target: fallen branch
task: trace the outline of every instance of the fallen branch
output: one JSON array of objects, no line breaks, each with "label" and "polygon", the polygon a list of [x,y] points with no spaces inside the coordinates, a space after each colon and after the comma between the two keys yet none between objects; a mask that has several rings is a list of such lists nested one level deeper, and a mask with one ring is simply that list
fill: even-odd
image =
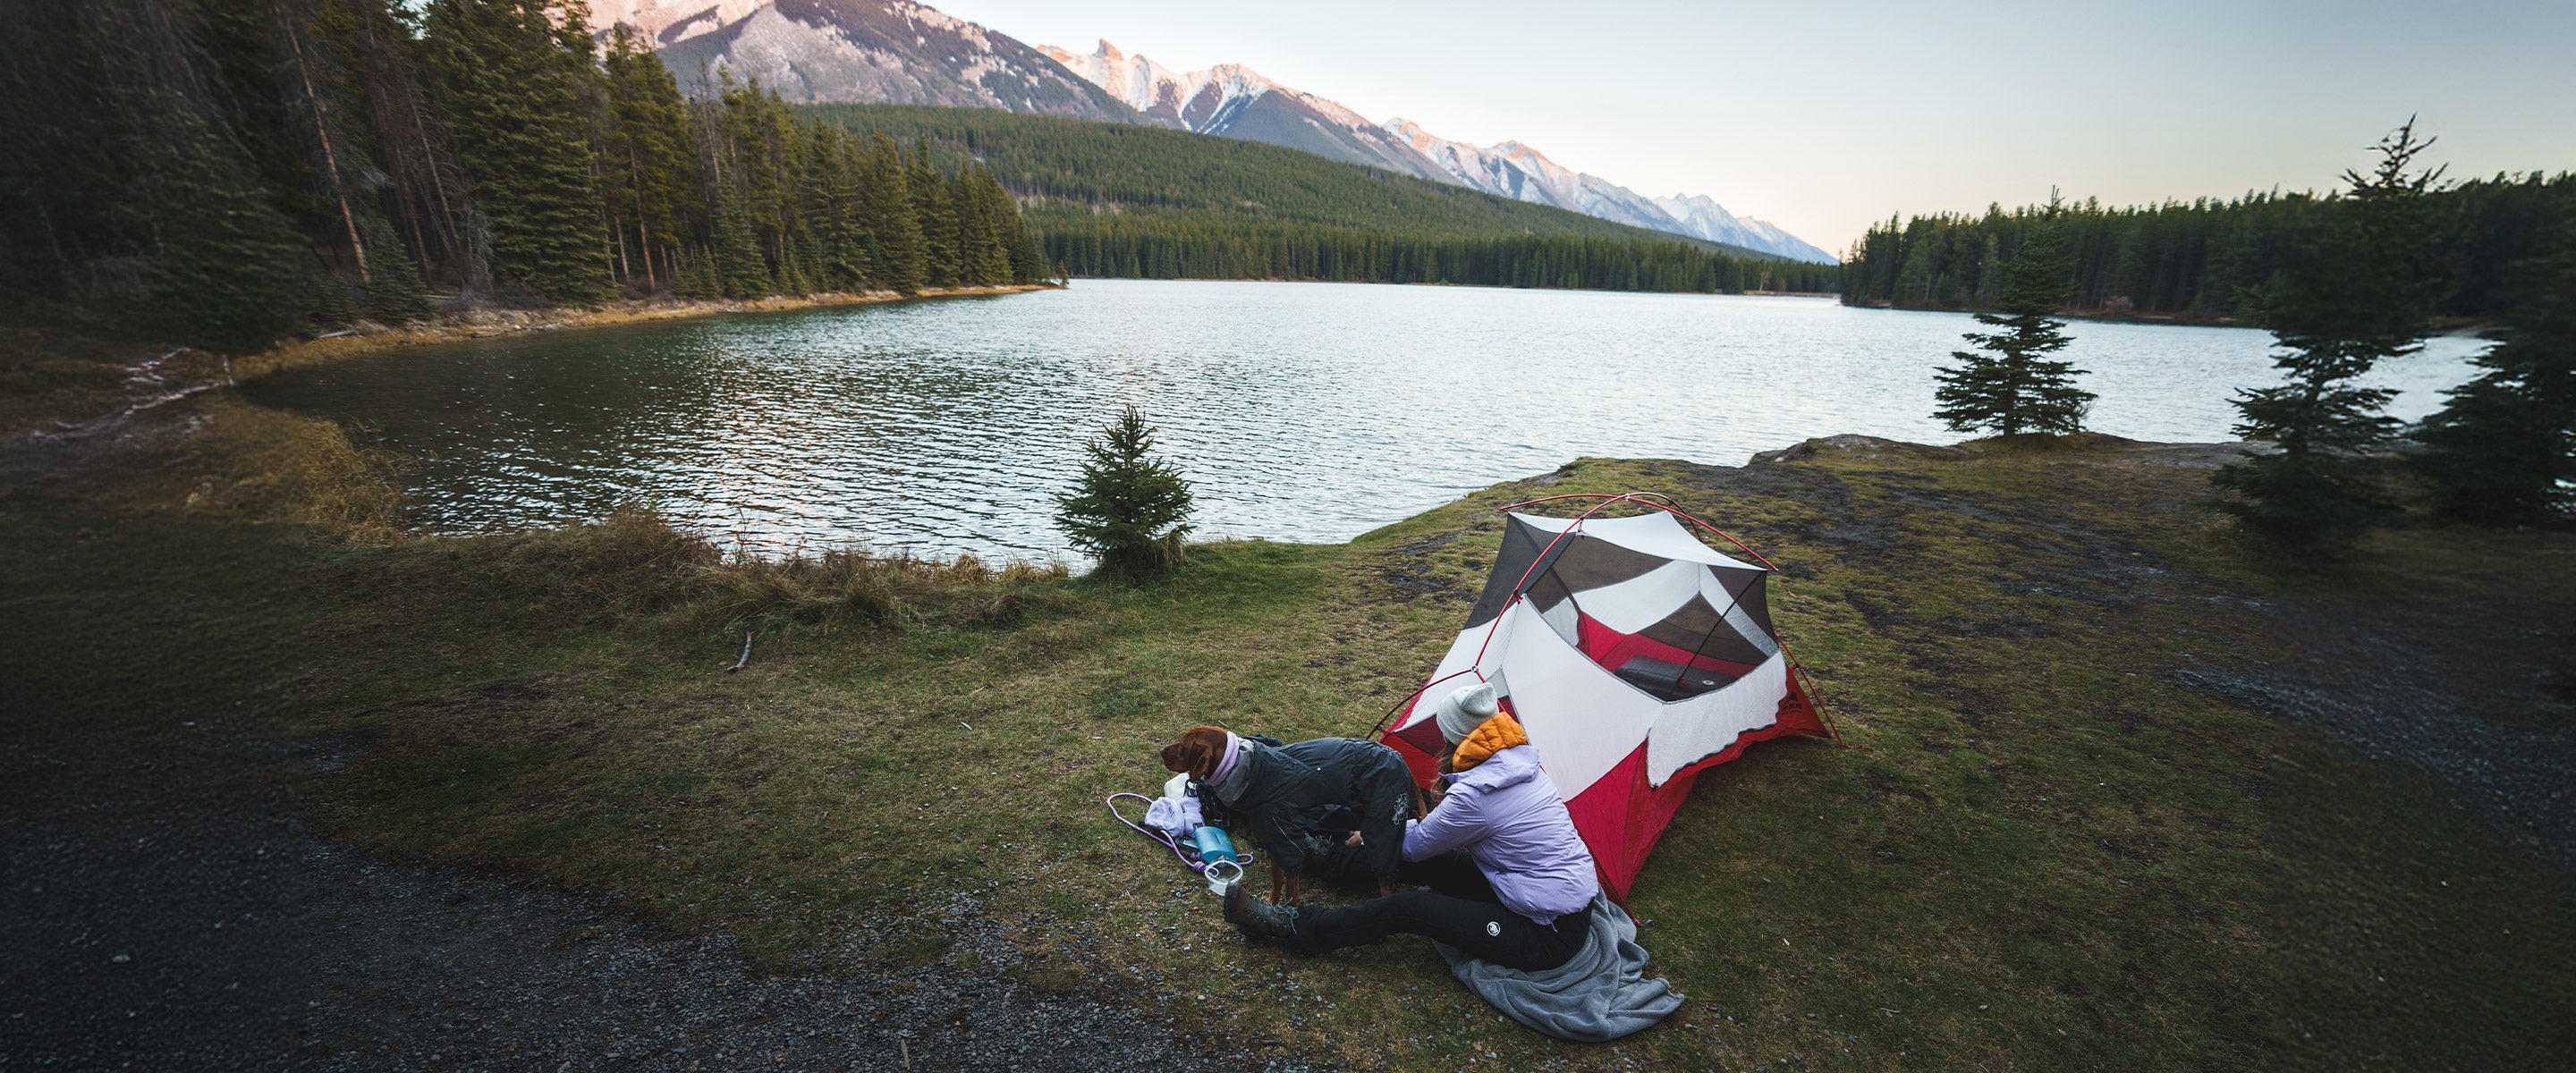
[{"label": "fallen branch", "polygon": [[736,664],[726,668],[726,673],[738,672],[746,666],[752,649],[752,633],[747,630],[742,653]]}]

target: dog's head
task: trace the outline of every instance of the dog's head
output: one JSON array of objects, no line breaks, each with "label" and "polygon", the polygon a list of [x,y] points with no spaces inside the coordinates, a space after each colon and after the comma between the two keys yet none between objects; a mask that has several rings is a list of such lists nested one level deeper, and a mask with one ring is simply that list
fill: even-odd
[{"label": "dog's head", "polygon": [[1223,727],[1203,726],[1185,732],[1177,741],[1161,749],[1160,756],[1167,770],[1189,774],[1190,779],[1203,781],[1213,772],[1224,754],[1228,741],[1228,733]]}]

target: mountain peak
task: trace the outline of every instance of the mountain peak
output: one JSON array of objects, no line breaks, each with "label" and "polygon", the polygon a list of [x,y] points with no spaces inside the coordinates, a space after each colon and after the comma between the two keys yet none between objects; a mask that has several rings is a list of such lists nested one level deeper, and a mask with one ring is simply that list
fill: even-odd
[{"label": "mountain peak", "polygon": [[592,0],[590,25],[601,32],[622,22],[645,34],[685,89],[707,86],[720,68],[740,79],[753,79],[796,103],[873,102],[969,106],[1114,122],[1136,122],[1141,118],[1096,86],[1015,39],[910,0]]}]

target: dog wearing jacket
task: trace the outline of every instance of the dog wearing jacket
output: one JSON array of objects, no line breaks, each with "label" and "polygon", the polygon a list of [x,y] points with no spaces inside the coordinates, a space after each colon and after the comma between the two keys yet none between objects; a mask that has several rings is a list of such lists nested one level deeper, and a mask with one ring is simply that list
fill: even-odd
[{"label": "dog wearing jacket", "polygon": [[1382,744],[1354,739],[1327,738],[1287,745],[1238,736],[1221,727],[1204,726],[1188,731],[1160,753],[1166,769],[1184,773],[1202,786],[1202,798],[1239,818],[1237,835],[1248,835],[1271,861],[1272,900],[1292,904],[1300,897],[1302,877],[1309,874],[1365,879],[1386,892],[1394,882],[1405,825],[1413,814],[1413,783],[1401,756]]},{"label": "dog wearing jacket", "polygon": [[1446,742],[1435,806],[1405,829],[1400,846],[1405,881],[1425,886],[1350,905],[1316,910],[1260,901],[1238,886],[1226,894],[1225,918],[1250,936],[1280,941],[1304,952],[1318,952],[1373,942],[1393,934],[1423,934],[1483,961],[1524,972],[1546,971],[1567,963],[1587,941],[1586,915],[1599,892],[1594,861],[1521,725],[1500,706],[1490,683],[1463,686],[1441,702],[1436,721]]}]

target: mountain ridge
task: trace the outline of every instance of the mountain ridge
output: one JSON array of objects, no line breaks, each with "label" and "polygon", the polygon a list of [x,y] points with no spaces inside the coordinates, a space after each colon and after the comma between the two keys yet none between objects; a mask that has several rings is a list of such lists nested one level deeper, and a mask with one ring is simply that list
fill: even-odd
[{"label": "mountain ridge", "polygon": [[758,82],[794,103],[869,102],[967,106],[1113,122],[1145,122],[1142,116],[1019,40],[910,0],[600,0],[591,7],[590,26],[599,33],[623,21],[645,35],[685,89],[702,91],[719,83],[719,71]]},{"label": "mountain ridge", "polygon": [[1157,126],[1274,145],[1659,232],[1818,264],[1838,264],[1837,257],[1763,220],[1736,216],[1705,194],[1651,198],[1607,179],[1564,167],[1517,140],[1484,147],[1441,137],[1402,117],[1376,122],[1331,99],[1278,83],[1239,63],[1179,72],[1101,40],[1090,54],[1028,43],[911,0],[596,0],[589,23],[598,33],[625,22],[647,38],[687,90],[711,90],[725,73],[757,82],[795,103],[883,103],[983,107],[1018,113]]},{"label": "mountain ridge", "polygon": [[1735,216],[1707,195],[1678,194],[1654,199],[1606,179],[1560,166],[1535,148],[1513,140],[1486,147],[1442,137],[1401,116],[1377,124],[1338,102],[1275,82],[1239,64],[1219,64],[1203,70],[1176,72],[1141,54],[1127,54],[1104,38],[1087,54],[1052,45],[1037,46],[1045,56],[1152,119],[1198,133],[1281,144],[1353,163],[1367,164],[1648,229],[1702,239],[1816,263],[1839,263],[1835,256],[1765,221]]}]

